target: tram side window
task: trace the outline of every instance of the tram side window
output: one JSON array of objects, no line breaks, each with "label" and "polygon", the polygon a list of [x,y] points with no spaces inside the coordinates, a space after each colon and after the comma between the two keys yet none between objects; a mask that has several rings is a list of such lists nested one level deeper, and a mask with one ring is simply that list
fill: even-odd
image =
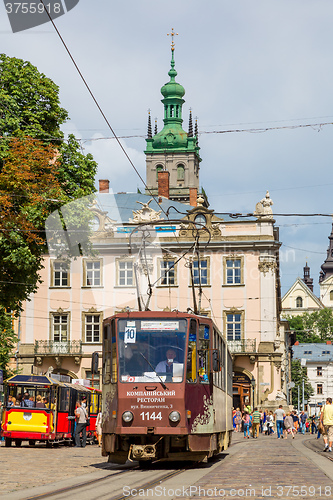
[{"label": "tram side window", "polygon": [[111,381],[111,329],[110,324],[105,324],[103,330],[103,384],[109,384]]},{"label": "tram side window", "polygon": [[187,365],[186,378],[187,382],[191,383],[196,382],[197,376],[197,344],[196,340],[197,334],[197,323],[195,320],[191,320],[190,324],[189,339],[187,357]]},{"label": "tram side window", "polygon": [[116,340],[116,329],[115,320],[112,320],[111,325],[111,359],[112,365],[111,378],[111,382],[116,383],[117,381],[117,361]]},{"label": "tram side window", "polygon": [[60,400],[59,411],[64,411],[64,412],[69,410],[69,388],[63,388],[63,386],[60,390]]},{"label": "tram side window", "polygon": [[217,330],[214,329],[214,350],[217,350],[219,354],[220,367],[220,371],[214,372],[213,376],[214,378],[214,383],[217,387],[222,388],[222,379],[223,367],[222,346],[222,339],[220,335]]},{"label": "tram side window", "polygon": [[199,367],[198,373],[199,375],[199,379],[201,383],[209,383],[210,364],[209,349],[209,342],[210,332],[209,325],[201,324],[199,327],[199,351],[198,349]]},{"label": "tram side window", "polygon": [[228,375],[227,384],[227,393],[230,395],[234,394],[233,393],[233,371],[231,354],[228,351],[227,358],[227,371]]}]

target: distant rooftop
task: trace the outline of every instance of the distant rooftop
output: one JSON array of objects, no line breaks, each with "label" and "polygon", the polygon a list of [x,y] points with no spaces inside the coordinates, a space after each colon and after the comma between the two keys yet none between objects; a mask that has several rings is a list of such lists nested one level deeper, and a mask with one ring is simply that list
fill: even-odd
[{"label": "distant rooftop", "polygon": [[296,343],[293,347],[293,359],[305,359],[312,362],[329,362],[333,361],[333,345],[324,343],[300,343],[297,345]]}]

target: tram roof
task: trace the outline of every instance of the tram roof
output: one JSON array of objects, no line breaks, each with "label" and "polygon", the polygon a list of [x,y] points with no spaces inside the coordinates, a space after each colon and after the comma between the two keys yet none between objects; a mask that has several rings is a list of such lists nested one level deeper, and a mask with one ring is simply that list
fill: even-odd
[{"label": "tram roof", "polygon": [[63,385],[63,384],[59,382],[59,381],[45,375],[26,375],[18,374],[20,375],[15,375],[6,380],[7,383],[19,384],[32,385]]}]

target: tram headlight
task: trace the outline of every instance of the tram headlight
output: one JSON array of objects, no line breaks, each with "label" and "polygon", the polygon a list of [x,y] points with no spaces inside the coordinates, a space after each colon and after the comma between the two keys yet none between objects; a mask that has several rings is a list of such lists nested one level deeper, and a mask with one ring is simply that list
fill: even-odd
[{"label": "tram headlight", "polygon": [[180,413],[177,411],[172,411],[169,415],[169,419],[170,421],[176,423],[174,422],[179,422],[180,420]]},{"label": "tram headlight", "polygon": [[133,420],[133,416],[132,412],[128,411],[126,411],[122,414],[122,418],[124,422],[128,423],[132,421]]}]

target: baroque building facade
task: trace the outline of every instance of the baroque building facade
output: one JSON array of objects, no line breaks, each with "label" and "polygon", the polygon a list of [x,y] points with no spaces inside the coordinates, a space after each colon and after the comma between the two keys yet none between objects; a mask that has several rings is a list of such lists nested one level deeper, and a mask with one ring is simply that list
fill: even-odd
[{"label": "baroque building facade", "polygon": [[[107,180],[100,181],[100,190],[90,205],[93,216],[92,254],[65,260],[51,254],[45,256],[41,287],[26,305],[16,325],[19,340],[15,363],[24,373],[49,371],[74,378],[91,380],[91,356],[94,351],[101,352],[103,319],[121,310],[147,308],[151,310],[193,310],[201,314],[211,316],[226,338],[233,357],[234,383],[234,406],[250,405],[275,408],[278,404],[286,402],[289,377],[289,340],[280,318],[279,235],[273,215],[269,193],[257,204],[252,215],[238,219],[229,214],[219,213],[210,208],[204,192],[199,193],[199,166],[200,162],[197,127],[193,130],[191,114],[188,133],[182,129],[182,112],[184,89],[176,80],[173,45],[169,81],[162,88],[164,111],[164,128],[153,135],[149,116],[146,152],[147,164],[146,194],[127,193],[111,194]],[[95,377],[94,386],[100,385],[100,375]]]}]

